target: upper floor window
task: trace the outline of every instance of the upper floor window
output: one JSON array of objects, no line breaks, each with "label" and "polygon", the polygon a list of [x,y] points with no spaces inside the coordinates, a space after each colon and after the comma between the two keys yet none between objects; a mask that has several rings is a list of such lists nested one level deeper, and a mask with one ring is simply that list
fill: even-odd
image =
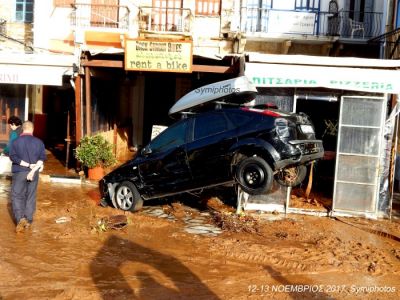
[{"label": "upper floor window", "polygon": [[314,0],[296,0],[295,7],[296,10],[301,10],[314,11],[318,11],[319,9],[320,1]]},{"label": "upper floor window", "polygon": [[16,21],[22,22],[29,23],[33,22],[33,12],[34,0],[16,0],[16,4],[15,17]]},{"label": "upper floor window", "polygon": [[220,7],[221,0],[196,0],[196,15],[216,16],[220,15],[221,5]]},{"label": "upper floor window", "polygon": [[74,5],[75,4],[75,0],[54,0],[54,7],[69,7]]}]

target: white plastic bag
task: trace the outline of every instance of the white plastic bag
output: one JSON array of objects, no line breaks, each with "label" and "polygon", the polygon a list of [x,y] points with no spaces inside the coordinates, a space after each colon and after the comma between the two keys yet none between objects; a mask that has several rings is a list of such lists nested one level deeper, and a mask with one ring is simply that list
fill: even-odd
[{"label": "white plastic bag", "polygon": [[0,174],[7,174],[11,173],[12,162],[8,156],[1,155],[0,158]]}]

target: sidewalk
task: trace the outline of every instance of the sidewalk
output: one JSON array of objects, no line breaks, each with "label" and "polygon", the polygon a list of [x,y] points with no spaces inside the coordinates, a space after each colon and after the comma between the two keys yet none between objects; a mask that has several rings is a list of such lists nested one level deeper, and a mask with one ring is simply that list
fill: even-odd
[{"label": "sidewalk", "polygon": [[59,176],[68,176],[79,177],[79,174],[72,168],[69,169],[65,167],[63,163],[55,157],[53,153],[47,149],[46,150],[46,154],[47,158],[44,164],[44,169],[42,173],[41,172],[42,175]]}]

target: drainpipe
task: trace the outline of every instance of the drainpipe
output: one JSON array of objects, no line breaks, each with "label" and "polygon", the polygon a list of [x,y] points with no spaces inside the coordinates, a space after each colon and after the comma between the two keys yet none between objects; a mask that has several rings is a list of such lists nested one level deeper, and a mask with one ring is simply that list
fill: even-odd
[{"label": "drainpipe", "polygon": [[239,20],[238,29],[240,33],[242,29],[242,27],[241,29],[242,25],[242,0],[239,1],[239,6],[238,10],[239,14]]},{"label": "drainpipe", "polygon": [[[384,3],[383,11],[383,15],[381,23],[381,27],[383,30],[378,34],[383,34],[388,31],[387,30],[389,25],[389,21],[388,18],[389,14],[388,10],[390,9],[390,5],[388,5],[388,2],[391,2],[391,0],[385,0]],[[385,57],[385,43],[381,43],[380,46],[380,53],[379,57],[380,59],[384,59]]]}]

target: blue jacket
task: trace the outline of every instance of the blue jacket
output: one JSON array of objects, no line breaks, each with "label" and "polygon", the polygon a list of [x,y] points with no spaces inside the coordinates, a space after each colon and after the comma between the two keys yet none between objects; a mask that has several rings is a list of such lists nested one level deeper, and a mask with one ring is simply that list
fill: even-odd
[{"label": "blue jacket", "polygon": [[39,160],[44,161],[46,158],[45,147],[43,143],[40,139],[33,136],[33,135],[23,133],[11,144],[10,151],[10,158],[12,162],[12,172],[14,173],[18,172],[29,171],[31,168],[20,166],[21,160],[22,160],[30,164],[35,164]]}]

